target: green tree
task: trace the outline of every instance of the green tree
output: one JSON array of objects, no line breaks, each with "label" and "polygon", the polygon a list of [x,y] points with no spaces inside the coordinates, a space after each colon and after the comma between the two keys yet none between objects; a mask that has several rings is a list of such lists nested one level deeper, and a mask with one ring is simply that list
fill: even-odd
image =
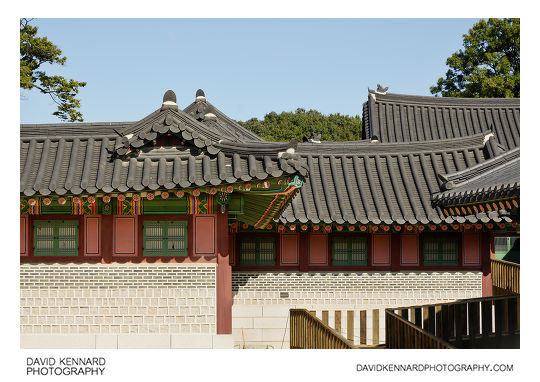
[{"label": "green tree", "polygon": [[352,116],[337,114],[324,115],[315,110],[306,111],[305,109],[299,108],[294,112],[283,112],[279,114],[272,112],[265,115],[263,121],[255,118],[250,119],[244,122],[238,122],[243,126],[266,140],[273,141],[290,141],[293,137],[302,142],[303,137],[310,137],[312,132],[320,134],[323,141],[336,141],[357,140],[361,139],[362,124],[360,116]]},{"label": "green tree", "polygon": [[69,120],[70,122],[83,121],[82,113],[76,109],[80,108],[80,101],[75,97],[78,93],[80,87],[84,87],[87,82],[80,82],[57,75],[48,75],[41,66],[44,64],[58,64],[63,65],[66,61],[66,57],[62,57],[62,51],[55,45],[45,37],[37,37],[38,28],[29,24],[29,20],[25,19],[20,19],[20,88],[29,90],[34,89],[38,89],[41,93],[48,94],[58,106],[56,111],[51,114],[57,116],[62,120]]},{"label": "green tree", "polygon": [[430,88],[431,93],[437,95],[441,94],[446,97],[480,97],[511,98],[520,96],[520,19],[488,19],[487,21],[481,20],[470,29],[468,34],[463,35],[464,50],[460,50],[447,59],[446,63],[450,68],[447,72],[445,78],[438,78],[437,85]]}]

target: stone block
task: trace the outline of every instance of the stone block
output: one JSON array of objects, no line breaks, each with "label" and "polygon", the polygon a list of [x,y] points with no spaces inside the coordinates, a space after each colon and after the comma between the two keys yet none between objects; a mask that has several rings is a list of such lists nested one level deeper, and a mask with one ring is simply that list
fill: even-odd
[{"label": "stone block", "polygon": [[116,337],[118,337],[118,349],[165,349],[171,347],[171,340],[170,335],[151,334],[141,335],[120,334]]},{"label": "stone block", "polygon": [[267,316],[260,318],[253,318],[253,328],[269,329],[273,329],[286,328],[288,320],[288,316],[280,317],[268,317]]},{"label": "stone block", "polygon": [[95,348],[95,335],[70,335],[56,334],[58,335],[50,334],[36,334],[26,335],[22,334],[20,338],[20,347],[24,349],[90,349]]},{"label": "stone block", "polygon": [[174,334],[170,336],[171,344],[171,348],[180,349],[211,349],[213,346],[213,340],[212,335],[188,335],[190,334],[182,335],[178,335]]},{"label": "stone block", "polygon": [[251,306],[245,305],[233,305],[232,308],[232,316],[235,317],[262,317],[263,315],[263,306],[259,306],[255,305]]}]

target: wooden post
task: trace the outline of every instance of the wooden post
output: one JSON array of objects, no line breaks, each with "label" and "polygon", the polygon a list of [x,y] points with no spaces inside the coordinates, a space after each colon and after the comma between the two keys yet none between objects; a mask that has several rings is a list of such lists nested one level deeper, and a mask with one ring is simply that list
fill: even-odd
[{"label": "wooden post", "polygon": [[329,314],[327,310],[323,310],[325,311],[322,311],[322,321],[327,325],[328,325],[329,319]]},{"label": "wooden post", "polygon": [[102,262],[107,263],[111,263],[113,258],[113,228],[113,215],[102,215],[101,228],[101,244],[102,258]]},{"label": "wooden post", "polygon": [[400,270],[401,256],[401,233],[399,232],[397,233],[392,233],[391,236],[391,271],[393,272],[397,272]]},{"label": "wooden post", "polygon": [[379,309],[375,309],[371,312],[373,312],[373,319],[372,317],[373,323],[373,345],[378,345],[379,343]]},{"label": "wooden post", "polygon": [[482,297],[489,297],[493,295],[492,285],[491,262],[491,258],[494,257],[494,249],[493,247],[494,243],[493,234],[489,232],[482,232],[481,239],[481,256],[482,278]]},{"label": "wooden post", "polygon": [[335,310],[335,330],[339,333],[341,334],[341,311],[337,310],[336,312]]},{"label": "wooden post", "polygon": [[347,339],[352,342],[354,343],[354,311],[349,311],[351,310],[347,311]]},{"label": "wooden post", "polygon": [[217,334],[232,334],[232,269],[229,263],[229,241],[228,218],[228,211],[217,213],[216,225],[217,241],[217,269],[216,280],[217,292],[216,296],[217,330]]},{"label": "wooden post", "polygon": [[366,334],[366,312],[367,311],[364,310],[360,311],[360,344],[365,344],[367,343]]}]

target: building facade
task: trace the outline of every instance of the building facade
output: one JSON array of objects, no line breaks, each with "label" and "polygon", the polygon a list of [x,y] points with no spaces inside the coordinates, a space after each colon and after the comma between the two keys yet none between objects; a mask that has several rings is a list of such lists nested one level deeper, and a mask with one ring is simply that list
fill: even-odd
[{"label": "building facade", "polygon": [[[519,238],[519,100],[460,100],[398,95],[370,90],[363,114],[364,140],[352,142],[322,142],[314,135],[303,142],[268,142],[251,133],[211,105],[199,89],[194,102],[181,111],[171,90],[165,93],[161,107],[138,122],[89,124],[21,125],[21,347],[152,348],[288,347],[288,309],[298,307],[312,309],[370,309],[491,295],[489,259],[495,255],[495,243]],[[491,193],[477,191],[492,185]],[[476,189],[474,201],[469,196]]]}]

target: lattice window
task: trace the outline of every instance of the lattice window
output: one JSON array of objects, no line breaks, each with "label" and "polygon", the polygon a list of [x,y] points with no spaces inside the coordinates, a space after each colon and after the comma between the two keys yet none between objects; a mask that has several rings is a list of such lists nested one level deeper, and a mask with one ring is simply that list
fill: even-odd
[{"label": "lattice window", "polygon": [[275,255],[276,249],[275,238],[272,236],[240,236],[239,251],[239,261],[240,265],[261,265],[266,266],[271,265],[275,265]]},{"label": "lattice window", "polygon": [[49,221],[43,220],[34,220],[34,256],[78,256],[79,240],[78,235],[79,231],[78,220],[53,220]]},{"label": "lattice window", "polygon": [[438,236],[434,235],[426,236],[423,239],[423,264],[427,266],[458,266],[459,248],[459,238],[456,236]]},{"label": "lattice window", "polygon": [[143,221],[143,256],[187,256],[187,221]]},{"label": "lattice window", "polygon": [[332,265],[347,266],[356,265],[363,266],[367,265],[367,237],[349,236],[337,236],[332,238]]}]

